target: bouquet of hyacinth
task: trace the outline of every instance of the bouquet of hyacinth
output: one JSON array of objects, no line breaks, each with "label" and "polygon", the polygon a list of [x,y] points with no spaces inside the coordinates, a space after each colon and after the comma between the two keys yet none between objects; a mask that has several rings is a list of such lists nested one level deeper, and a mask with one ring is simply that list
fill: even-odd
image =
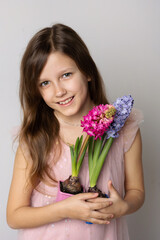
[{"label": "bouquet of hyacinth", "polygon": [[75,145],[71,145],[70,148],[72,167],[72,174],[69,178],[62,182],[60,180],[60,189],[63,193],[76,194],[84,191],[81,185],[78,177],[85,154],[88,146],[89,177],[90,183],[89,192],[98,192],[100,197],[106,197],[106,194],[103,194],[96,186],[98,179],[100,173],[105,160],[114,139],[119,136],[118,132],[120,131],[124,124],[131,111],[133,104],[133,100],[130,95],[117,99],[113,105],[106,104],[106,105],[101,104],[93,108],[87,115],[83,117],[85,121],[81,121],[81,126],[83,127],[83,131],[88,134],[83,143],[83,136],[77,138]]},{"label": "bouquet of hyacinth", "polygon": [[[60,181],[60,189],[62,193],[77,194],[83,192],[83,189],[80,182],[79,177],[78,177],[83,160],[87,149],[90,137],[94,132],[95,139],[100,138],[105,132],[109,127],[113,120],[113,117],[115,113],[115,107],[107,104],[108,105],[102,106],[104,105],[100,105],[97,107],[99,108],[95,107],[91,111],[93,113],[92,116],[93,120],[91,124],[91,126],[86,124],[91,120],[90,111],[89,114],[88,115],[84,117],[85,121],[85,125],[83,131],[87,131],[87,136],[83,143],[83,136],[77,138],[75,145],[71,145],[70,148],[72,167],[72,174],[69,178],[64,181]],[[99,121],[97,121],[97,117],[99,114]],[[92,131],[88,131],[91,127]],[[83,127],[83,122],[82,125]]]},{"label": "bouquet of hyacinth", "polygon": [[111,146],[115,138],[119,136],[118,132],[120,131],[129,115],[133,106],[133,102],[134,102],[133,98],[129,95],[130,96],[123,96],[122,98],[118,98],[112,105],[107,105],[109,104],[104,105],[102,104],[93,108],[87,115],[83,117],[85,119],[81,123],[83,130],[88,134],[89,138],[88,158],[89,172],[89,176],[90,186],[87,192],[98,192],[100,197],[106,197],[106,194],[104,194],[98,189],[96,185],[103,165],[108,153]]}]

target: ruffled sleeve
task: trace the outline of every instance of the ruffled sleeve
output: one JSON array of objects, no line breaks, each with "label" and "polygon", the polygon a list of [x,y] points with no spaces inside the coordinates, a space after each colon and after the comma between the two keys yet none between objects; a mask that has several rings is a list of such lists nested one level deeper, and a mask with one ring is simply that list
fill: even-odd
[{"label": "ruffled sleeve", "polygon": [[139,128],[139,126],[144,120],[143,114],[140,110],[133,108],[122,130],[123,138],[124,152],[127,152],[130,148],[133,142],[137,132]]},{"label": "ruffled sleeve", "polygon": [[19,143],[19,147],[26,161],[26,163],[32,165],[33,164],[33,160],[32,159],[27,145],[24,141],[20,141]]}]

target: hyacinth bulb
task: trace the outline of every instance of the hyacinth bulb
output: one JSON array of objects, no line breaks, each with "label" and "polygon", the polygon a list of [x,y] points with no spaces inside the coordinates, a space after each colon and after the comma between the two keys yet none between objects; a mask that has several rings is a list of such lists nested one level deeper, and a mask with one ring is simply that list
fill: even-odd
[{"label": "hyacinth bulb", "polygon": [[81,185],[78,177],[76,177],[68,176],[70,177],[63,182],[61,182],[61,191],[64,192],[74,194],[82,193],[83,191],[83,189]]}]

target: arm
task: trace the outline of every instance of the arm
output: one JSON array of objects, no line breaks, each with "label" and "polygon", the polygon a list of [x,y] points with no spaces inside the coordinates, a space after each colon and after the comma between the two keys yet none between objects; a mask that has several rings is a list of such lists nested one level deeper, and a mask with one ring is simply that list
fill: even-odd
[{"label": "arm", "polygon": [[106,223],[106,214],[102,213],[98,213],[96,210],[103,208],[109,205],[109,203],[90,203],[85,200],[97,197],[97,194],[89,193],[79,194],[57,203],[54,203],[50,205],[41,207],[31,207],[30,202],[31,194],[33,190],[33,186],[29,181],[29,170],[31,166],[25,159],[20,147],[19,147],[16,154],[12,181],[8,200],[7,209],[7,221],[9,226],[13,228],[29,228],[36,227],[54,222],[56,222],[65,218],[70,218],[79,219],[96,223],[102,224]]},{"label": "arm", "polygon": [[144,189],[143,171],[142,162],[142,143],[141,139],[140,130],[138,130],[137,134],[133,143],[131,147],[128,152],[125,153],[125,189],[126,193],[124,199],[127,204],[127,208],[125,214],[129,214],[134,212],[140,208],[143,205],[145,196]]}]

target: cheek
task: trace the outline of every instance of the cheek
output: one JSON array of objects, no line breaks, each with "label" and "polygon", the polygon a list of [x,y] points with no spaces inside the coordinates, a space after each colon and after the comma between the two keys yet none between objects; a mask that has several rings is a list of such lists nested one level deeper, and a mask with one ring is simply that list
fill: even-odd
[{"label": "cheek", "polygon": [[77,79],[77,81],[74,81],[72,84],[72,90],[73,88],[75,92],[81,92],[81,94],[83,94],[88,91],[88,81],[84,78],[80,79]]},{"label": "cheek", "polygon": [[53,99],[53,94],[49,91],[45,91],[41,93],[41,95],[43,99],[46,103],[51,101],[52,97]]},{"label": "cheek", "polygon": [[79,85],[80,93],[83,95],[81,96],[86,96],[88,92],[88,83],[89,82],[85,81]]}]

